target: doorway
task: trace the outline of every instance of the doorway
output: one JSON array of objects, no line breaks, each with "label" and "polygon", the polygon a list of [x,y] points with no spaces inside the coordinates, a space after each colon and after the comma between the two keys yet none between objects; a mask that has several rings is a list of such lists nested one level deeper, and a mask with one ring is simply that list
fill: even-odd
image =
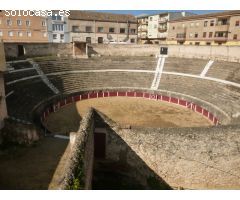
[{"label": "doorway", "polygon": [[104,133],[99,133],[95,132],[94,135],[94,154],[95,158],[99,159],[103,159],[105,158],[106,150],[106,134]]},{"label": "doorway", "polygon": [[17,46],[18,50],[18,57],[24,56],[25,55],[24,46],[23,45],[19,45]]},{"label": "doorway", "polygon": [[98,43],[103,43],[103,37],[98,37]]}]

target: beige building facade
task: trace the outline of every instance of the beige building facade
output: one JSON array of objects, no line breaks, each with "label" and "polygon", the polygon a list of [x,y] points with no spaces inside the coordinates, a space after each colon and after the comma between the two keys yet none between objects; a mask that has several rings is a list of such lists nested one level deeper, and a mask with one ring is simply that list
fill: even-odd
[{"label": "beige building facade", "polygon": [[5,97],[5,96],[4,79],[3,74],[6,69],[5,56],[4,52],[4,48],[3,44],[0,39],[0,130],[4,125],[4,120],[7,116],[7,111]]},{"label": "beige building facade", "polygon": [[240,45],[240,11],[225,11],[227,12],[216,13],[203,15],[199,15],[187,17],[180,19],[174,20],[169,23],[169,31],[167,39],[167,43],[170,44],[196,45]]},{"label": "beige building facade", "polygon": [[172,20],[178,19],[187,16],[195,15],[193,13],[187,12],[164,12],[166,13],[161,13],[152,15],[144,16],[137,17],[138,21],[138,39],[139,43],[152,43],[156,44],[165,43],[166,41],[169,29],[169,22]]},{"label": "beige building facade", "polygon": [[77,42],[75,41],[90,43],[129,43],[129,44],[137,42],[137,21],[135,17],[131,15],[124,15],[105,13],[92,12],[82,11],[71,11],[71,15],[68,18],[68,28],[70,32],[70,42]]},{"label": "beige building facade", "polygon": [[48,42],[47,22],[45,17],[26,15],[28,16],[23,16],[23,14],[16,13],[16,14],[12,11],[5,11],[1,10],[0,13],[0,40],[2,39],[4,43],[9,42],[30,43],[41,43]]}]

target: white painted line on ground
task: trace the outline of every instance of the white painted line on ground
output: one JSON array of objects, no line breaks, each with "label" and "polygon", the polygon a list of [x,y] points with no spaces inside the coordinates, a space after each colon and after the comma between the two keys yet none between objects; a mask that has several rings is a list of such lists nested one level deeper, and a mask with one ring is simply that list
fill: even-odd
[{"label": "white painted line on ground", "polygon": [[15,92],[13,91],[9,92],[5,97],[6,98]]},{"label": "white painted line on ground", "polygon": [[217,82],[224,84],[231,85],[237,87],[239,87],[240,89],[240,84],[233,82],[232,82],[225,80],[215,78],[211,77],[202,77],[198,75],[187,74],[183,73],[171,72],[164,71],[163,74],[175,75],[180,76],[190,77],[195,78],[209,80]]},{"label": "white painted line on ground", "polygon": [[69,140],[71,138],[69,136],[59,135],[54,135],[55,138],[65,139]]},{"label": "white painted line on ground", "polygon": [[205,77],[205,76],[210,68],[214,62],[213,60],[210,60],[206,65],[200,75],[201,77]]},{"label": "white painted line on ground", "polygon": [[12,70],[8,71],[8,73],[15,73],[25,71],[31,70],[35,70],[35,68],[23,68],[25,69]]},{"label": "white painted line on ground", "polygon": [[[53,73],[45,74],[46,76],[57,75],[72,74],[77,73],[81,73],[96,72],[100,72],[98,73],[105,72],[131,72],[148,73],[155,73],[155,71],[149,70],[129,70],[115,69],[112,69],[108,70],[75,70],[71,71],[57,72]],[[19,79],[12,81],[6,83],[6,85],[10,85],[15,83],[18,82],[31,79],[39,77],[41,77],[41,75],[33,75],[35,76],[31,76]]]}]

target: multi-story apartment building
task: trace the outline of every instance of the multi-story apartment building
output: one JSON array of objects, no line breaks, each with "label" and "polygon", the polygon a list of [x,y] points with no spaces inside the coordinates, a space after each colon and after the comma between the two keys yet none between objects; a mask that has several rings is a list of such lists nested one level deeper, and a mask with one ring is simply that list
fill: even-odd
[{"label": "multi-story apartment building", "polygon": [[70,15],[68,18],[68,26],[70,33],[70,42],[79,41],[77,42],[98,43],[137,43],[137,20],[134,16],[130,15],[116,14],[96,12],[82,11],[70,11]]},{"label": "multi-story apartment building", "polygon": [[169,21],[177,19],[188,16],[195,15],[195,14],[188,12],[166,12],[157,14],[152,15],[142,16],[137,17],[138,21],[138,38],[141,43],[149,42],[154,43],[158,43],[165,42],[168,34],[169,26]]},{"label": "multi-story apartment building", "polygon": [[70,34],[68,30],[68,16],[64,15],[59,15],[59,11],[52,11],[53,13],[51,17],[50,15],[47,19],[48,29],[48,36],[49,42],[58,43],[68,43],[70,42],[70,38],[69,36]]},{"label": "multi-story apartment building", "polygon": [[169,27],[169,32],[167,40],[169,44],[175,44],[198,45],[240,45],[240,11],[228,11],[224,12],[208,14],[192,16],[179,19],[170,22]]},{"label": "multi-story apartment building", "polygon": [[37,43],[48,42],[47,24],[46,19],[45,17],[26,15],[28,16],[21,15],[18,13],[12,13],[12,14],[6,11],[0,10],[0,40],[2,39],[4,43],[9,42],[31,43]]}]

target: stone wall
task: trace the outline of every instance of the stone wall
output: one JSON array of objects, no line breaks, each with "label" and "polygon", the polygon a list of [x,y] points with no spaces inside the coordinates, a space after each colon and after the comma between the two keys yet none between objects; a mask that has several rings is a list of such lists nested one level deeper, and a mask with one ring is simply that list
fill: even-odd
[{"label": "stone wall", "polygon": [[5,98],[5,94],[4,79],[3,72],[6,70],[5,55],[4,51],[4,47],[3,43],[0,42],[0,130],[4,125],[4,118],[8,117],[7,116],[7,111]]},{"label": "stone wall", "polygon": [[94,114],[93,110],[89,110],[85,117],[82,119],[79,131],[75,133],[70,133],[70,141],[68,146],[59,163],[52,180],[49,186],[49,189],[91,189],[92,177],[93,166],[94,156],[94,134],[93,136],[94,128]]},{"label": "stone wall", "polygon": [[116,127],[112,127],[122,140],[124,140],[128,145],[145,163],[151,169],[169,185],[173,188],[198,189],[240,189],[239,164],[240,166],[239,150],[240,140],[239,135],[240,131],[239,127],[233,127],[229,126],[225,127],[220,126],[213,128],[184,128],[178,129],[174,128],[146,129],[137,129],[133,130],[129,129],[120,129]]},{"label": "stone wall", "polygon": [[[196,58],[209,59],[214,59],[232,62],[240,62],[240,53],[239,55],[240,47],[238,46],[194,46],[174,45],[163,45],[168,47],[168,55],[172,57]],[[105,56],[154,56],[160,52],[160,45],[147,45],[149,44],[138,45],[130,44],[132,45],[120,44],[90,44],[89,47],[89,55],[94,54],[99,54]]]},{"label": "stone wall", "polygon": [[39,140],[41,136],[41,131],[33,124],[24,124],[11,119],[5,119],[4,123],[4,127],[1,131],[4,143],[12,143],[16,144],[25,145],[31,144]]},{"label": "stone wall", "polygon": [[72,43],[39,43],[5,43],[4,47],[5,47],[6,58],[11,59],[9,58],[14,58],[18,57],[18,45],[23,45],[25,57],[45,56],[54,56],[58,55],[65,56],[72,56],[73,52],[73,48]]}]

